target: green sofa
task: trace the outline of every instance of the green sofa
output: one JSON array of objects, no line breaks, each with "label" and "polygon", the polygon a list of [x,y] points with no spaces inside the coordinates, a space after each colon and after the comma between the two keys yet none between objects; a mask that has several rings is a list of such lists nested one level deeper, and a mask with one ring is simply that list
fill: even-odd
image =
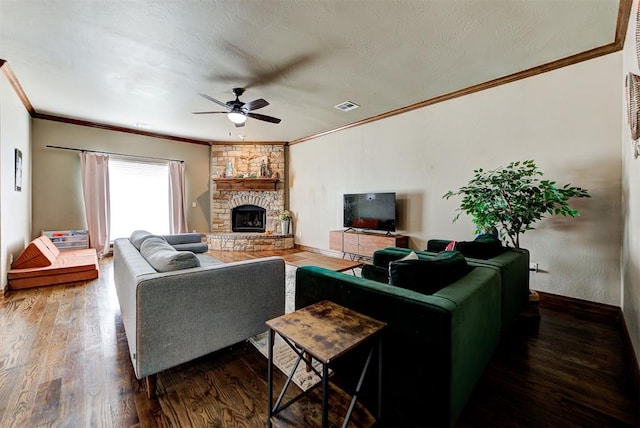
[{"label": "green sofa", "polygon": [[[431,295],[313,266],[299,267],[296,273],[296,309],[326,299],[387,323],[383,336],[383,398],[381,426],[450,426],[454,425],[499,342],[501,323],[501,278],[498,269],[479,265],[469,267],[468,273]],[[335,362],[336,382],[350,394],[351,390],[345,387],[354,385],[364,358],[357,350]],[[365,382],[362,401],[375,411],[375,370],[371,370]]]},{"label": "green sofa", "polygon": [[[525,308],[529,295],[529,273],[530,255],[528,250],[502,247],[502,251],[498,254],[488,258],[481,258],[483,250],[466,253],[464,249],[461,250],[470,265],[479,265],[493,267],[500,270],[502,283],[502,327],[503,333],[507,332],[514,324],[518,316]],[[427,244],[427,250],[419,253],[433,256],[444,250],[450,241],[441,239],[430,239]]]}]

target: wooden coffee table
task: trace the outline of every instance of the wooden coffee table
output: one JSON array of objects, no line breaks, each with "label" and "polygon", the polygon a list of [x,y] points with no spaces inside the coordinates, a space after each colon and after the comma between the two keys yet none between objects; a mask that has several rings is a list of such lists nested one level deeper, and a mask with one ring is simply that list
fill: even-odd
[{"label": "wooden coffee table", "polygon": [[345,259],[326,256],[322,254],[305,251],[282,256],[286,263],[298,267],[312,265],[321,267],[339,272],[341,272],[357,268],[362,266],[362,262]]},{"label": "wooden coffee table", "polygon": [[[268,401],[268,427],[272,427],[272,417],[305,395],[308,391],[302,393],[285,403],[281,403],[298,365],[303,359],[307,364],[307,369],[312,370],[321,378],[322,392],[322,427],[328,427],[328,389],[329,367],[334,360],[367,341],[371,346],[342,426],[347,426],[358,397],[362,384],[375,350],[378,349],[378,394],[377,419],[380,420],[381,402],[382,345],[380,332],[387,324],[325,300],[290,313],[267,321],[269,330]],[[277,400],[273,404],[273,349],[276,332],[299,355]],[[312,365],[313,358],[322,364],[322,373],[318,372]]]}]

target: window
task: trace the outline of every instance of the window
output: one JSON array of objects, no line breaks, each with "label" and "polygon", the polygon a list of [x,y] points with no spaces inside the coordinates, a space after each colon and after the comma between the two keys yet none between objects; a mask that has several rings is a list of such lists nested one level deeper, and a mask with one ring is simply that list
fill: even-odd
[{"label": "window", "polygon": [[128,237],[134,230],[143,229],[155,234],[168,234],[170,228],[169,211],[170,207],[169,198],[169,174],[167,162],[149,161],[111,156],[109,162],[110,200],[111,209],[110,234],[111,240],[121,237]]}]

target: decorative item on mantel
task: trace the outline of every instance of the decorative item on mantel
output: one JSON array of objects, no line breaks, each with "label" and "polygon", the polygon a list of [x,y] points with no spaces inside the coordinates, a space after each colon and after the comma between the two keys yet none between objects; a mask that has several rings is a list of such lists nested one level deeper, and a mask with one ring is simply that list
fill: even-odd
[{"label": "decorative item on mantel", "polygon": [[226,165],[225,173],[224,177],[229,178],[233,177],[233,167],[232,162],[233,161],[229,160]]},{"label": "decorative item on mantel", "polygon": [[265,160],[264,159],[261,161],[260,170],[260,177],[267,177],[267,168]]},{"label": "decorative item on mantel", "polygon": [[281,231],[282,235],[287,235],[291,233],[290,229],[292,217],[290,211],[286,210],[284,210],[279,213],[279,218],[281,222]]}]

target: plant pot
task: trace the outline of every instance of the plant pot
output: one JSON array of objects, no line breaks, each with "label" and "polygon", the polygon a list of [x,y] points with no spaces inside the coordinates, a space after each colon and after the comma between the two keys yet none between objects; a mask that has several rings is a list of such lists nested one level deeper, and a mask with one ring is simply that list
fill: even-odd
[{"label": "plant pot", "polygon": [[290,225],[290,220],[281,220],[281,231],[282,235],[287,235],[291,232],[289,231]]}]

